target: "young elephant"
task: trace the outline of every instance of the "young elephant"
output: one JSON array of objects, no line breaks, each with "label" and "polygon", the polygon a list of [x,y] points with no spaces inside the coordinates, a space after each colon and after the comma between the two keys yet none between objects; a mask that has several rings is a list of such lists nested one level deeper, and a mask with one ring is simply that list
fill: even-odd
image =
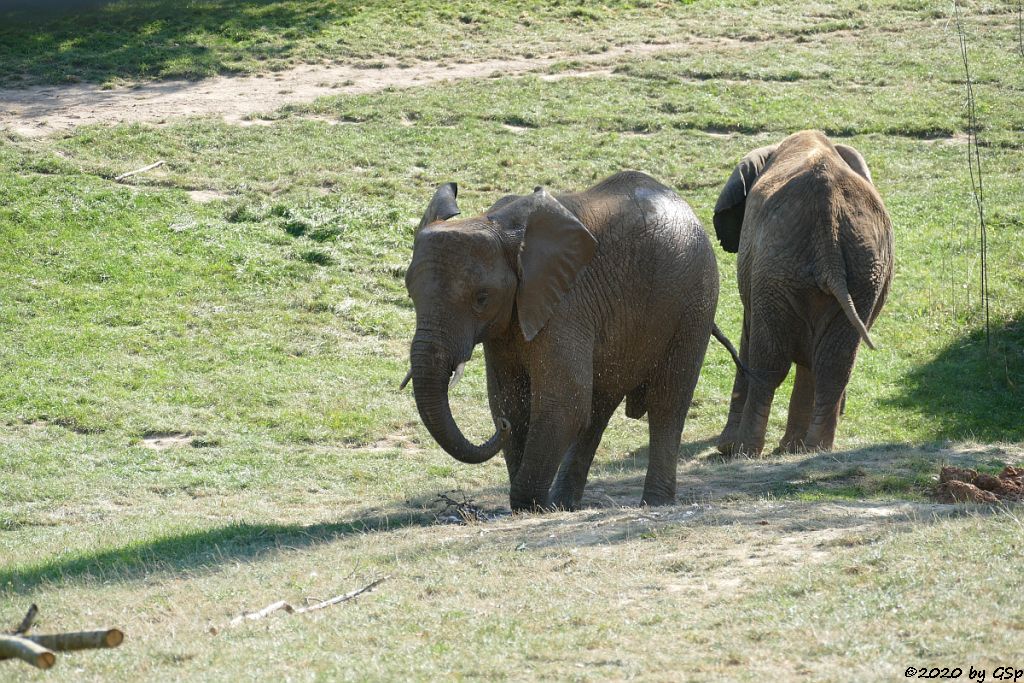
[{"label": "young elephant", "polygon": [[[451,221],[458,213],[455,183],[440,186],[428,207],[417,232],[406,284],[416,309],[417,327],[410,354],[416,404],[426,427],[441,446],[460,462],[481,463],[503,449],[511,484],[510,501],[513,509],[578,508],[595,451],[612,412],[627,396],[627,415],[637,418],[649,412],[650,452],[642,504],[671,504],[675,498],[677,456],[681,434],[712,329],[718,294],[718,270],[709,240],[689,206],[670,189],[639,172],[622,172],[581,193],[553,196],[539,186],[531,195],[503,197],[480,217]],[[458,378],[476,343],[484,345],[490,408],[498,430],[483,446],[470,443],[455,424],[448,400],[449,377]]]},{"label": "young elephant", "polygon": [[716,233],[725,251],[738,252],[738,280],[744,312],[740,357],[751,369],[754,381],[737,372],[728,420],[717,446],[722,453],[761,454],[770,408],[776,389],[795,361],[797,370],[786,430],[778,451],[831,450],[837,422],[861,338],[874,349],[868,331],[883,306],[893,274],[893,234],[890,219],[862,156],[852,147],[832,144],[821,132],[803,130],[777,144],[752,151],[739,163],[721,192],[713,215]]}]

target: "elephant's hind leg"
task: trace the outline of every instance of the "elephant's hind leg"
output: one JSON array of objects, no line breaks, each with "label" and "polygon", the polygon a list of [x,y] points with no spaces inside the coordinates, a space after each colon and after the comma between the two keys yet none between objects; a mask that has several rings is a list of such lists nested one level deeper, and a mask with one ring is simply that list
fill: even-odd
[{"label": "elephant's hind leg", "polygon": [[[705,335],[703,342],[693,340],[694,331],[690,329],[668,358],[659,376],[652,382],[649,397],[649,459],[641,504],[653,506],[674,504],[676,500],[676,474],[681,436],[710,336],[710,331]],[[705,329],[711,330],[709,322]]]},{"label": "elephant's hind leg", "polygon": [[556,477],[550,499],[550,505],[558,509],[575,510],[580,507],[584,489],[593,459],[607,424],[621,400],[594,397],[590,423],[573,446],[566,452]]},{"label": "elephant's hind leg", "polygon": [[799,328],[800,323],[786,306],[772,305],[774,302],[766,297],[766,301],[753,303],[753,319],[749,331],[749,338],[758,342],[750,346],[747,362],[753,376],[748,383],[746,400],[733,452],[756,456],[760,455],[763,450],[770,411],[775,392],[788,373],[792,362],[792,349],[791,330]]},{"label": "elephant's hind leg", "polygon": [[852,372],[860,339],[857,333],[840,313],[832,321],[816,347],[814,354],[814,406],[805,442],[806,448],[810,450],[831,450],[834,443],[835,433],[845,394],[845,390]]},{"label": "elephant's hind leg", "polygon": [[794,385],[790,400],[786,431],[775,453],[796,453],[804,449],[808,429],[810,425],[814,406],[815,390],[814,375],[810,369],[798,364],[796,370]]},{"label": "elephant's hind leg", "polygon": [[[724,455],[731,455],[735,446],[735,442],[739,429],[747,396],[749,378],[737,367],[732,391],[727,422],[717,441],[717,450]],[[744,364],[748,364],[748,353],[749,341],[747,335],[746,315],[744,321],[740,347],[740,359]]]}]

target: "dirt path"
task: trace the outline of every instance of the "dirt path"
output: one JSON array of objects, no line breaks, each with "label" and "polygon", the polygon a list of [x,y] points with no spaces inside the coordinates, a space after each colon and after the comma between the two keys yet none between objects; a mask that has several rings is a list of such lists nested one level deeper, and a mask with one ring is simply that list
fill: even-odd
[{"label": "dirt path", "polygon": [[532,58],[499,59],[469,63],[440,63],[428,62],[403,67],[395,63],[376,68],[347,64],[330,65],[302,65],[284,72],[236,77],[216,77],[199,81],[162,81],[131,87],[104,89],[99,85],[39,86],[22,89],[0,89],[0,129],[6,128],[25,136],[40,137],[90,124],[142,122],[158,124],[189,116],[222,116],[228,122],[244,124],[246,117],[256,113],[273,111],[287,104],[304,103],[326,95],[369,93],[391,88],[405,88],[461,79],[489,77],[493,74],[518,75],[544,70],[560,61],[573,60],[583,67],[548,76],[554,78],[609,74],[608,64],[618,58],[693,49],[695,45],[726,47],[738,42],[727,39],[703,39],[690,37],[685,42],[620,46],[596,54],[578,55],[556,54]]}]

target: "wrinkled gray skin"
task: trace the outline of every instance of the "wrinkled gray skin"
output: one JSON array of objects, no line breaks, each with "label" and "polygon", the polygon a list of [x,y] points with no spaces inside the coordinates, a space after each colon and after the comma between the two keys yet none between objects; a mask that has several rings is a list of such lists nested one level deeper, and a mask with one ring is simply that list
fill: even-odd
[{"label": "wrinkled gray skin", "polygon": [[797,370],[785,434],[776,452],[831,449],[847,386],[861,339],[873,348],[868,332],[886,300],[893,272],[893,234],[890,219],[862,156],[852,147],[832,144],[820,131],[803,131],[787,138],[777,145],[752,151],[740,162],[720,194],[714,217],[715,231],[726,251],[738,251],[738,280],[744,311],[740,356],[750,369],[754,381],[737,372],[728,420],[717,445],[722,453],[761,454],[768,418],[774,392],[796,362]]},{"label": "wrinkled gray skin", "polygon": [[[511,483],[510,502],[513,509],[578,508],[596,447],[615,408],[626,398],[628,416],[638,418],[649,412],[650,450],[642,503],[655,506],[675,501],[677,460],[681,434],[711,332],[718,294],[718,271],[710,241],[689,206],[668,188],[640,172],[622,172],[583,192],[554,197],[539,187],[532,195],[504,197],[480,217],[447,221],[458,213],[455,184],[441,185],[422,221],[405,281],[416,308],[417,327],[410,354],[416,404],[425,425],[443,449],[462,462],[481,463],[503,449]],[[454,369],[469,358],[475,343],[484,346],[490,409],[499,431],[483,445],[470,444],[456,425],[449,406],[448,383]]]}]

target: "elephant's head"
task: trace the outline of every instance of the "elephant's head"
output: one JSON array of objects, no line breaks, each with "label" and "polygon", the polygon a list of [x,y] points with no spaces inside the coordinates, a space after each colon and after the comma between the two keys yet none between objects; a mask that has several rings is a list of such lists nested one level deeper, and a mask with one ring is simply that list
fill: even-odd
[{"label": "elephant's head", "polygon": [[[716,235],[725,251],[734,253],[738,251],[745,209],[746,199],[758,179],[781,145],[777,144],[756,149],[748,153],[736,166],[722,190],[715,206],[713,219]],[[853,147],[836,143],[835,149],[850,168],[870,182],[873,182],[867,165],[862,155]]]},{"label": "elephant's head", "polygon": [[465,438],[452,417],[448,398],[449,378],[457,379],[475,344],[520,332],[528,343],[539,333],[596,250],[596,239],[582,223],[550,194],[538,187],[532,195],[505,198],[483,216],[460,220],[448,220],[460,214],[456,201],[457,185],[450,183],[440,186],[428,206],[415,237],[413,257],[406,275],[406,286],[416,310],[417,327],[410,351],[411,371],[417,408],[425,425],[440,446],[461,462],[478,463],[493,457],[502,447],[510,427],[503,418],[497,433],[480,447]]}]

